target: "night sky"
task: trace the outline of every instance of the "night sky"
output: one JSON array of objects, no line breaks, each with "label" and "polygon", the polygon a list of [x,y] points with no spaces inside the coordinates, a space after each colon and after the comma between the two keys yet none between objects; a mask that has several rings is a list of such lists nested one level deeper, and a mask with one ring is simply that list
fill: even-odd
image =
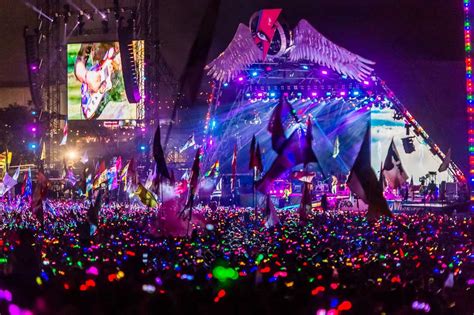
[{"label": "night sky", "polygon": [[[283,7],[283,16],[292,27],[301,19],[305,18],[327,37],[338,44],[369,59],[376,61],[376,73],[386,81],[405,105],[440,146],[444,150],[452,146],[454,160],[466,171],[467,165],[466,119],[465,114],[463,24],[462,0],[294,0],[288,1],[238,0],[223,0],[210,57],[213,58],[224,49],[231,39],[239,23],[247,23],[251,14],[258,9]],[[163,54],[178,77],[184,66],[191,43],[197,33],[197,29],[207,1],[161,0],[162,12],[159,17],[163,44]],[[28,81],[24,63],[23,26],[27,24],[34,25],[35,15],[19,0],[0,0],[0,19],[3,25],[0,32],[3,43],[0,47],[0,86],[21,85]],[[112,2],[95,0],[95,4],[101,8]],[[82,4],[79,0],[74,3]]]}]

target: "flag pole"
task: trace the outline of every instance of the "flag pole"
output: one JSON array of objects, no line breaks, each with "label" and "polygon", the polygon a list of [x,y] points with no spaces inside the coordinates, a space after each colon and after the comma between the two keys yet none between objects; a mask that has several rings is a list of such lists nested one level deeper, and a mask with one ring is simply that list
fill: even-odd
[{"label": "flag pole", "polygon": [[256,193],[256,179],[257,169],[255,165],[253,168],[253,199],[254,209],[255,221],[257,221],[257,210]]}]

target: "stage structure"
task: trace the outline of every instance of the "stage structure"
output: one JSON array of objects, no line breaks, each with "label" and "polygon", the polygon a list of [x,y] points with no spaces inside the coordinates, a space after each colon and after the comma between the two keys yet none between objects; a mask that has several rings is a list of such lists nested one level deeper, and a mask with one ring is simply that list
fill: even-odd
[{"label": "stage structure", "polygon": [[[233,39],[226,49],[207,66],[209,76],[214,79],[205,130],[206,134],[205,167],[219,159],[223,173],[229,172],[234,144],[239,148],[238,159],[239,173],[247,172],[249,146],[252,136],[256,135],[262,150],[264,167],[267,171],[277,154],[271,149],[270,134],[267,130],[268,122],[275,107],[282,98],[287,99],[293,106],[295,113],[285,121],[287,136],[298,127],[305,128],[306,118],[311,117],[313,124],[313,147],[320,164],[311,166],[315,172],[323,171],[327,177],[334,176],[346,179],[358,153],[366,130],[370,127],[371,139],[371,165],[380,177],[381,164],[385,161],[392,139],[408,178],[416,185],[433,181],[439,184],[444,181],[462,184],[466,182],[463,172],[438,146],[390,89],[384,81],[375,74],[372,62],[332,43],[310,25],[306,20],[301,20],[293,30],[277,19],[281,10],[262,10],[252,16],[248,26],[240,24]],[[447,171],[437,172],[443,160],[448,162]]]},{"label": "stage structure", "polygon": [[[467,105],[468,127],[469,169],[469,173],[470,195],[471,201],[474,201],[474,92],[472,72],[472,37],[471,39],[472,31],[472,16],[473,18],[472,4],[471,0],[463,0],[464,18],[464,36],[466,59],[465,58],[466,72],[466,87]],[[474,206],[471,205],[471,210],[474,210]]]},{"label": "stage structure", "polygon": [[[42,0],[34,3],[26,2],[28,6],[38,14],[37,24],[25,29],[25,43],[32,96],[34,103],[40,114],[39,118],[46,129],[45,136],[41,139],[46,145],[46,166],[53,168],[63,160],[65,148],[60,146],[64,125],[68,121],[84,120],[75,124],[82,130],[90,130],[90,133],[104,134],[103,129],[116,130],[124,127],[127,134],[132,130],[138,143],[137,150],[141,147],[149,148],[155,124],[159,122],[158,107],[160,94],[175,97],[177,93],[177,82],[161,55],[158,29],[159,1],[147,0],[109,0],[98,3],[94,1]],[[109,98],[117,110],[97,111],[96,116],[84,110],[84,85],[80,81],[75,69],[76,57],[82,48],[88,46],[95,53],[105,49],[116,48],[107,59],[94,61],[92,54],[85,66],[91,71],[95,63],[102,68],[101,72],[106,72],[105,65],[112,59],[112,70],[121,69],[115,77],[118,84],[116,89],[112,74],[113,89],[107,86],[105,96],[92,96],[102,101]],[[74,124],[68,124],[70,136],[75,135]],[[37,150],[36,155],[40,158],[41,150]]]}]

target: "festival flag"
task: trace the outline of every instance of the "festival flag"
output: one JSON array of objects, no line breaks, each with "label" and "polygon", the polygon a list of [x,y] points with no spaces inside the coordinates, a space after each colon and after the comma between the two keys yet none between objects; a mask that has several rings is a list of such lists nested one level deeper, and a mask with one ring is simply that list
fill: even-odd
[{"label": "festival flag", "polygon": [[199,176],[200,172],[200,164],[201,152],[201,148],[198,148],[198,149],[195,156],[191,170],[190,185],[191,190],[193,194],[195,194],[197,189]]},{"label": "festival flag", "polygon": [[220,0],[209,0],[207,8],[201,22],[198,34],[193,43],[184,71],[180,78],[180,94],[184,95],[192,105],[195,101],[200,87],[204,69],[208,58],[208,55],[212,42],[215,26],[217,22],[220,4]]},{"label": "festival flag", "polygon": [[21,193],[22,196],[27,198],[31,196],[32,194],[32,185],[31,174],[31,170],[32,169],[28,168],[28,172],[25,172]]},{"label": "festival flag", "polygon": [[92,204],[92,201],[89,208],[87,211],[87,217],[89,224],[94,225],[95,229],[91,228],[91,235],[93,230],[95,230],[99,224],[99,212],[101,208],[101,202],[102,194],[101,190],[97,190],[97,195],[94,202]]},{"label": "festival flag", "polygon": [[[308,140],[302,129],[296,129],[285,142],[282,147],[281,153],[276,158],[269,169],[261,180],[257,182],[256,188],[262,193],[266,193],[271,183],[276,179],[280,177],[283,173],[300,164],[306,164],[310,162],[317,162],[315,155],[307,152],[313,148],[308,148]],[[307,158],[313,159],[311,161]]]},{"label": "festival flag", "polygon": [[448,169],[451,162],[451,148],[449,148],[445,157],[443,161],[439,167],[438,170],[439,173],[446,171]]},{"label": "festival flag", "polygon": [[93,175],[89,173],[86,178],[86,182],[85,180],[86,186],[85,193],[86,197],[89,197],[90,192],[93,190],[92,176]]},{"label": "festival flag", "polygon": [[206,172],[205,176],[208,177],[214,178],[218,176],[219,174],[219,168],[220,164],[218,159],[216,162],[211,165],[211,167],[208,172]]},{"label": "festival flag", "polygon": [[124,176],[125,180],[124,179],[125,184],[124,188],[129,194],[133,194],[136,190],[139,183],[138,176],[138,174],[136,170],[136,165],[134,158],[132,158],[128,164],[127,171],[125,177]]},{"label": "festival flag", "polygon": [[130,160],[123,168],[120,172],[119,179],[120,181],[125,182],[126,182],[127,178],[128,169],[130,164]]},{"label": "festival flag", "polygon": [[119,175],[122,169],[122,157],[120,156],[118,156],[115,162],[115,164],[117,175],[118,177],[118,173]]},{"label": "festival flag", "polygon": [[73,187],[76,185],[77,181],[77,180],[73,172],[72,166],[71,168],[70,166],[67,171],[67,174],[65,178],[68,183]]},{"label": "festival flag", "polygon": [[116,166],[114,165],[107,170],[107,181],[106,179],[108,190],[114,190],[118,188],[117,171]]},{"label": "festival flag", "polygon": [[336,136],[334,143],[333,152],[332,156],[334,159],[339,155],[340,151],[340,147],[339,136]]},{"label": "festival flag", "polygon": [[399,155],[393,139],[392,139],[391,143],[389,147],[385,161],[384,160],[383,172],[388,184],[391,189],[396,189],[402,186],[402,184],[406,182],[409,177],[406,173],[401,163],[400,157]]},{"label": "festival flag", "polygon": [[283,109],[284,103],[289,104],[282,95],[279,102],[276,106],[269,121],[267,129],[271,133],[272,148],[275,152],[279,153],[282,146],[286,139],[285,133],[283,125]]},{"label": "festival flag", "polygon": [[101,164],[96,165],[95,170],[95,174],[94,179],[96,179],[106,170],[105,161],[102,160],[100,163]]},{"label": "festival flag", "polygon": [[89,159],[88,155],[88,151],[87,150],[85,151],[84,152],[80,159],[80,162],[85,165],[86,164],[88,163]]},{"label": "festival flag", "polygon": [[96,173],[93,184],[93,189],[95,189],[99,188],[101,184],[107,182],[107,178],[108,171],[105,166],[105,162],[103,161],[102,161],[99,166],[96,172]]},{"label": "festival flag", "polygon": [[2,196],[6,194],[9,191],[17,184],[17,180],[13,177],[11,177],[6,171],[3,180],[3,189],[4,190],[0,191],[0,196]]},{"label": "festival flag", "polygon": [[59,145],[62,146],[67,144],[68,134],[68,123],[66,119],[65,124],[63,130],[63,136],[61,141]]},{"label": "festival flag", "polygon": [[[43,226],[44,220],[44,215],[43,202],[47,196],[48,186],[48,180],[44,174],[42,168],[37,171],[36,184],[35,188],[31,202],[31,208],[32,212],[36,217]],[[31,176],[31,174],[28,175]]]},{"label": "festival flag", "polygon": [[308,212],[311,211],[312,207],[312,203],[309,183],[304,183],[303,190],[303,192],[300,204],[298,211],[301,225],[307,222],[308,216]]},{"label": "festival flag", "polygon": [[179,214],[182,219],[190,221],[192,218],[192,207],[193,209],[195,195],[197,191],[198,182],[199,180],[200,168],[201,148],[198,148],[195,156],[191,170],[191,176],[190,180],[189,185],[188,199],[186,204]]},{"label": "festival flag", "polygon": [[8,150],[1,153],[0,154],[0,169],[2,169],[6,172],[9,165],[10,165],[12,157],[12,152],[9,152]]},{"label": "festival flag", "polygon": [[144,187],[148,190],[150,190],[152,187],[156,177],[156,165],[155,165],[152,171],[150,171],[146,180]]},{"label": "festival flag", "polygon": [[20,167],[18,166],[12,178],[14,179],[12,180],[18,181],[18,180],[20,173]]},{"label": "festival flag", "polygon": [[237,164],[237,145],[234,145],[234,149],[232,159],[231,167],[232,171],[231,182],[231,189],[232,193],[235,189],[236,187],[236,182]]},{"label": "festival flag", "polygon": [[271,200],[271,196],[267,194],[267,199],[265,213],[264,212],[265,220],[265,227],[268,229],[274,226],[279,224],[280,222],[279,218],[274,205],[272,201]]},{"label": "festival flag", "polygon": [[350,173],[347,182],[348,188],[354,193],[363,201],[368,205],[368,217],[392,216],[387,203],[383,195],[383,192],[379,184],[375,173],[371,166],[370,157],[370,126],[367,130],[359,152]]},{"label": "festival flag", "polygon": [[312,124],[311,119],[308,115],[307,121],[306,128],[307,126],[305,137],[304,156],[304,163],[305,167],[308,163],[315,162],[317,163],[318,161],[312,147],[313,136],[312,131]]},{"label": "festival flag", "polygon": [[253,135],[250,146],[249,159],[249,170],[253,170],[256,165],[256,158],[255,154],[256,146],[256,139],[255,135]]},{"label": "festival flag", "polygon": [[195,141],[194,132],[187,140],[185,144],[179,149],[179,153],[183,153],[185,151],[189,148],[195,145]]},{"label": "festival flag", "polygon": [[135,191],[135,195],[137,195],[142,203],[146,206],[151,207],[156,207],[158,204],[152,192],[151,192],[145,188],[142,184],[138,184],[137,190]]},{"label": "festival flag", "polygon": [[255,154],[255,164],[256,170],[260,173],[264,172],[263,171],[263,165],[261,152],[260,147],[258,142],[257,144]]},{"label": "festival flag", "polygon": [[166,163],[163,149],[161,145],[161,137],[160,126],[158,122],[154,137],[153,146],[153,155],[156,162],[157,167],[157,171],[161,176],[165,178],[170,179],[170,177]]}]

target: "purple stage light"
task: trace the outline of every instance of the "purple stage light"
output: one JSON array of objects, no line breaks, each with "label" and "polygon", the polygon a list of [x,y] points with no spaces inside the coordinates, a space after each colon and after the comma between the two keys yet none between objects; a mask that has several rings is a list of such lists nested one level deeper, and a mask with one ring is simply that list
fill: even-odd
[{"label": "purple stage light", "polygon": [[37,128],[36,127],[32,127],[31,130],[32,132],[36,132],[37,130]]},{"label": "purple stage light", "polygon": [[364,85],[369,85],[369,81],[365,80],[363,82]]},{"label": "purple stage light", "polygon": [[317,94],[316,92],[312,92],[311,94],[314,98],[315,96],[316,98]]},{"label": "purple stage light", "polygon": [[243,77],[239,77],[238,80],[240,82],[242,82],[244,78]]},{"label": "purple stage light", "polygon": [[262,94],[261,92],[257,94],[258,97],[262,97],[263,96],[263,92]]},{"label": "purple stage light", "polygon": [[341,96],[345,96],[346,94],[346,92],[345,91],[341,91],[340,94]]},{"label": "purple stage light", "polygon": [[321,72],[323,75],[327,75],[328,73],[328,71],[326,70],[322,70]]}]

